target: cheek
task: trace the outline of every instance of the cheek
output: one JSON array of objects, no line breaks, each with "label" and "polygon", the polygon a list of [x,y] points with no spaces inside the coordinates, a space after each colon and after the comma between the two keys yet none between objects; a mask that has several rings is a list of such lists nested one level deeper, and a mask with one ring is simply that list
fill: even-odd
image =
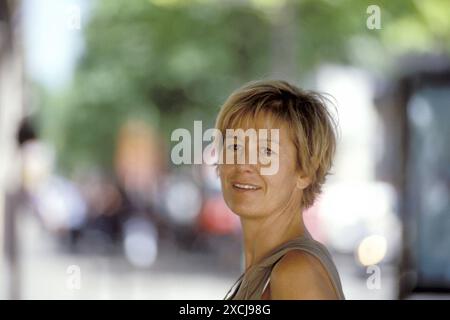
[{"label": "cheek", "polygon": [[223,165],[218,165],[217,169],[217,173],[220,179],[222,180],[226,177],[227,171],[226,165],[225,165],[221,164]]},{"label": "cheek", "polygon": [[291,193],[295,188],[297,182],[296,175],[295,164],[291,161],[286,161],[286,159],[281,158],[279,164],[278,172],[275,175],[267,176],[266,180],[268,188],[269,188],[270,192],[287,193]]},{"label": "cheek", "polygon": [[294,185],[295,187],[295,181],[292,174],[279,174],[273,176],[268,179],[267,180],[267,184],[269,191],[269,192],[273,193],[280,194],[287,192],[292,192],[293,188]]},{"label": "cheek", "polygon": [[225,190],[227,178],[230,174],[231,170],[232,170],[231,165],[227,165],[223,164],[221,166],[220,164],[217,170],[218,176],[220,180],[222,188],[222,190]]}]

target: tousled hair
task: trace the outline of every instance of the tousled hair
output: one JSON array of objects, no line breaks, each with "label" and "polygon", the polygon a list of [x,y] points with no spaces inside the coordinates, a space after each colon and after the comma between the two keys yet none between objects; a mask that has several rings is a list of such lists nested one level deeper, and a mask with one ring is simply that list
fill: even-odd
[{"label": "tousled hair", "polygon": [[327,107],[327,103],[331,101],[325,95],[312,91],[301,89],[285,81],[279,80],[261,80],[248,83],[236,90],[230,95],[222,106],[217,117],[215,126],[224,136],[226,129],[237,128],[243,120],[250,121],[262,113],[288,126],[291,138],[296,147],[297,153],[297,164],[299,171],[311,179],[311,183],[303,190],[302,210],[312,206],[317,195],[321,193],[323,184],[330,173],[336,148],[337,132],[337,123]]}]

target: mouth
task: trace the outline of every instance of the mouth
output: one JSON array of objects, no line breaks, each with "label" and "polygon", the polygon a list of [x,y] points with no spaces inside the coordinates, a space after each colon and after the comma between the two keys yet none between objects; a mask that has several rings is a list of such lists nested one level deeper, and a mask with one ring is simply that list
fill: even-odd
[{"label": "mouth", "polygon": [[256,185],[245,183],[241,183],[235,182],[237,183],[232,183],[233,189],[237,190],[238,191],[245,191],[247,192],[252,191],[256,191],[262,188]]}]

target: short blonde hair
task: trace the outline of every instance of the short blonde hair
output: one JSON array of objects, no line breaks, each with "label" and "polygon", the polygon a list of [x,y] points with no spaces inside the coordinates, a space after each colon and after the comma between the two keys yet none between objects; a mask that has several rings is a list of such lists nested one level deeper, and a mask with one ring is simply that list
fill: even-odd
[{"label": "short blonde hair", "polygon": [[277,80],[262,80],[251,82],[236,90],[230,95],[222,106],[216,120],[215,126],[224,136],[227,129],[238,128],[240,123],[245,120],[250,121],[258,116],[260,112],[288,126],[291,138],[297,148],[297,162],[299,171],[311,179],[311,183],[303,191],[302,210],[312,206],[317,195],[320,194],[327,175],[329,175],[336,148],[337,123],[327,108],[326,103],[330,101],[324,96],[316,92],[303,90],[285,81]]}]

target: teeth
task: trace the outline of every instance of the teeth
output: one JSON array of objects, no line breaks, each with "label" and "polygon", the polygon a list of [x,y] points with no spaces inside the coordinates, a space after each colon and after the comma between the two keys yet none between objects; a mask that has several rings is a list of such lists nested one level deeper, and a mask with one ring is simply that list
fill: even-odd
[{"label": "teeth", "polygon": [[234,184],[234,186],[242,189],[256,190],[258,188],[256,187],[251,185],[241,184]]}]

